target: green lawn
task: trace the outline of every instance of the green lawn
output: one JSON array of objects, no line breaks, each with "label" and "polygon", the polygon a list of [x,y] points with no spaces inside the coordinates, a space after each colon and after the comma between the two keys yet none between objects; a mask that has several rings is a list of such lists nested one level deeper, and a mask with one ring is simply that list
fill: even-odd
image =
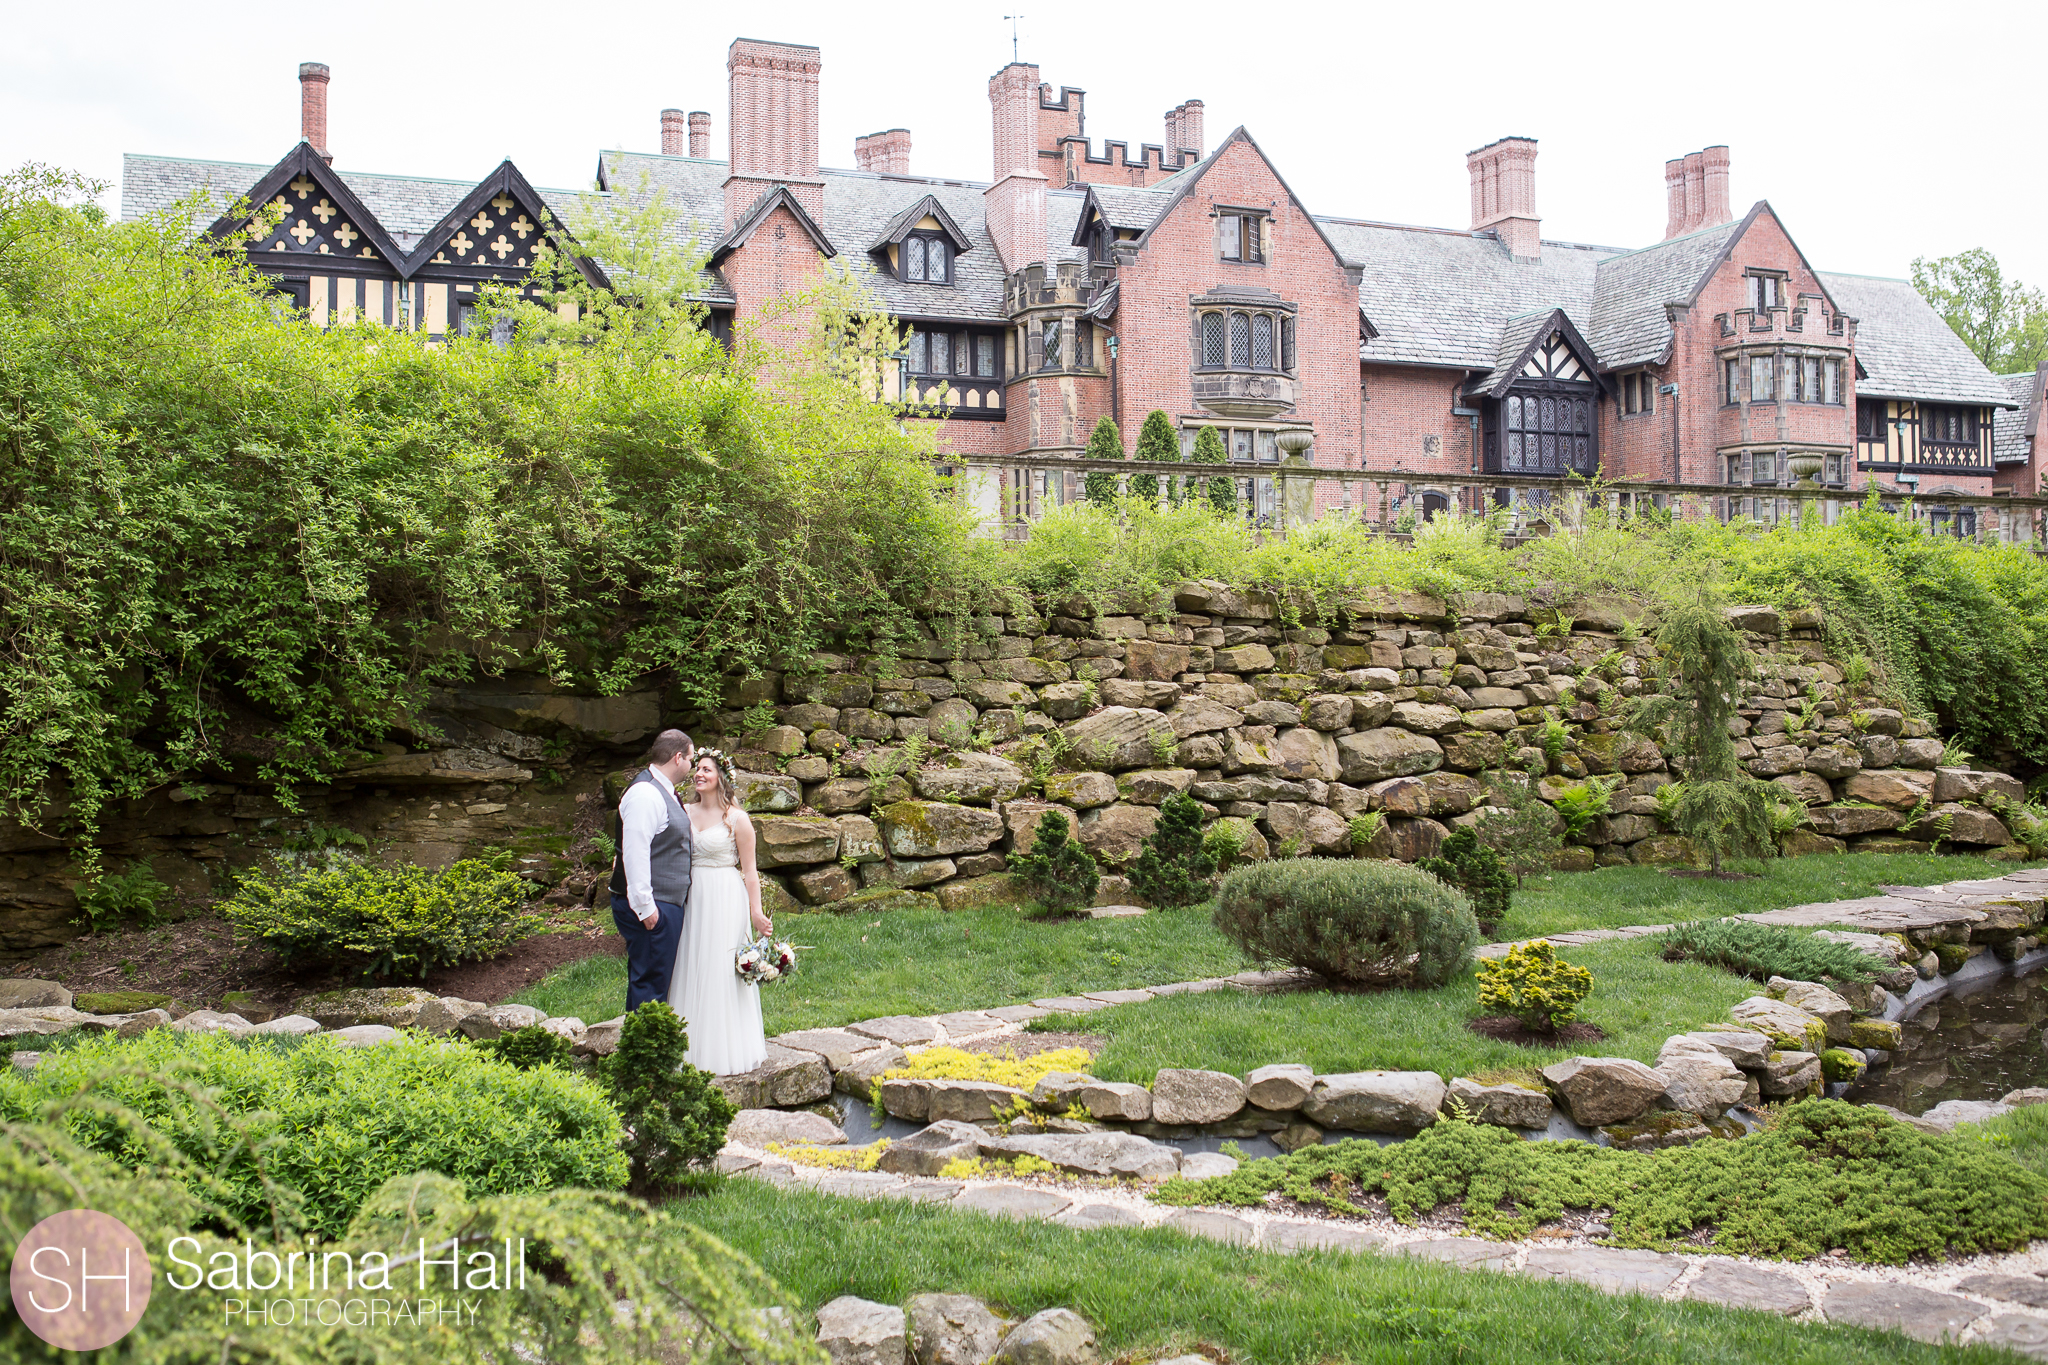
[{"label": "green lawn", "polygon": [[1206,1343],[1227,1352],[1225,1359],[1267,1365],[1355,1362],[1557,1365],[1567,1362],[1656,1362],[1660,1365],[1818,1365],[2011,1359],[1991,1351],[1939,1348],[1860,1329],[1791,1324],[1778,1316],[1603,1294],[1580,1286],[1456,1269],[1406,1257],[1320,1253],[1292,1256],[1225,1247],[1161,1229],[1077,1231],[1045,1223],[1018,1223],[894,1200],[853,1200],[732,1179],[682,1207],[685,1216],[755,1259],[808,1311],[842,1293],[896,1305],[923,1291],[970,1293],[1017,1317],[1052,1307],[1073,1307],[1095,1324],[1103,1359],[1164,1359]]},{"label": "green lawn", "polygon": [[1662,961],[1652,940],[1623,940],[1565,950],[1566,959],[1592,970],[1595,988],[1580,1009],[1580,1017],[1605,1029],[1606,1040],[1552,1049],[1527,1048],[1474,1035],[1465,1022],[1478,1012],[1476,981],[1468,975],[1434,991],[1391,990],[1358,994],[1315,992],[1257,995],[1231,991],[1172,996],[1075,1017],[1054,1015],[1032,1026],[1104,1033],[1111,1040],[1090,1069],[1100,1078],[1146,1083],[1163,1067],[1210,1069],[1242,1075],[1261,1065],[1299,1062],[1322,1074],[1372,1069],[1434,1070],[1448,1077],[1544,1065],[1575,1053],[1630,1057],[1650,1064],[1670,1034],[1726,1022],[1728,1006],[1757,992],[1755,984],[1710,967]]},{"label": "green lawn", "polygon": [[[819,914],[783,917],[777,930],[807,948],[799,974],[762,990],[768,1033],[845,1024],[886,1014],[930,1014],[1027,1002],[1033,998],[1090,990],[1123,989],[1235,973],[1246,966],[1234,947],[1215,930],[1206,906],[1109,921],[1028,919],[1013,910],[897,911],[865,916]],[[625,960],[605,955],[571,964],[512,998],[548,1012],[596,1021],[615,1017],[624,1009]]]},{"label": "green lawn", "polygon": [[1710,916],[1752,913],[1807,903],[1876,895],[1882,885],[1921,885],[1999,875],[2030,864],[1992,861],[1972,855],[1812,855],[1730,864],[1739,871],[1762,874],[1755,880],[1728,882],[1673,876],[1658,868],[1616,867],[1585,873],[1557,873],[1530,879],[1514,892],[1512,908],[1495,937],[1508,941],[1578,929],[1669,923]]}]

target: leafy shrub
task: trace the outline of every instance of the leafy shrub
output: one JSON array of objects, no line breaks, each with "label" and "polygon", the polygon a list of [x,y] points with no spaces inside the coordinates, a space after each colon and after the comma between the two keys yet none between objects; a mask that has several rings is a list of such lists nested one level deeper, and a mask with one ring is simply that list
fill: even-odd
[{"label": "leafy shrub", "polygon": [[130,864],[126,872],[118,875],[104,873],[77,896],[88,934],[107,932],[130,920],[149,926],[158,923],[158,901],[170,890],[155,874],[149,862],[139,859]]},{"label": "leafy shrub", "polygon": [[1313,858],[1256,863],[1229,873],[1218,888],[1215,922],[1254,962],[1284,962],[1346,985],[1427,988],[1442,985],[1465,968],[1480,934],[1469,903],[1463,895],[1415,868],[1389,862]]},{"label": "leafy shrub", "polygon": [[1210,827],[1203,840],[1203,850],[1211,859],[1219,872],[1227,872],[1243,859],[1248,843],[1244,831],[1239,825],[1222,820]]},{"label": "leafy shrub", "polygon": [[1577,1005],[1590,991],[1594,980],[1590,971],[1557,958],[1551,944],[1545,939],[1512,947],[1503,957],[1478,962],[1479,1003],[1482,1010],[1512,1015],[1528,1029],[1547,1032],[1575,1019]]},{"label": "leafy shrub", "polygon": [[712,1160],[724,1144],[726,1130],[738,1110],[713,1083],[713,1076],[684,1062],[688,1041],[684,1023],[666,1003],[652,1002],[626,1015],[616,1051],[601,1064],[601,1073],[617,1105],[628,1135],[625,1144],[634,1188],[646,1190],[670,1189],[681,1183],[692,1168]]},{"label": "leafy shrub", "polygon": [[507,1031],[494,1039],[479,1040],[473,1046],[520,1070],[531,1070],[547,1066],[565,1066],[573,1053],[573,1045],[569,1039],[537,1024]]},{"label": "leafy shrub", "polygon": [[1347,837],[1355,856],[1366,856],[1372,845],[1386,828],[1386,817],[1382,811],[1369,811],[1352,817],[1347,822]]},{"label": "leafy shrub", "polygon": [[1622,781],[1619,776],[1609,777],[1591,776],[1584,780],[1564,787],[1551,802],[1564,822],[1564,840],[1569,843],[1577,843],[1591,827],[1594,821],[1609,812],[1612,794]]},{"label": "leafy shrub", "polygon": [[238,1044],[221,1035],[186,1034],[165,1029],[124,1040],[107,1036],[46,1054],[33,1072],[0,1072],[0,1119],[57,1122],[79,1143],[144,1172],[183,1160],[196,1168],[182,1178],[191,1192],[219,1201],[245,1223],[267,1222],[272,1199],[283,1200],[287,1225],[330,1237],[341,1235],[366,1199],[391,1177],[429,1170],[461,1180],[473,1195],[544,1192],[570,1186],[617,1188],[627,1176],[618,1115],[594,1081],[555,1069],[520,1071],[473,1049],[420,1038],[356,1049],[316,1036],[288,1049]]},{"label": "leafy shrub", "polygon": [[1436,855],[1417,860],[1416,867],[1463,892],[1471,901],[1482,932],[1490,934],[1507,915],[1510,909],[1514,883],[1500,855],[1482,844],[1471,828],[1459,827],[1445,839]]},{"label": "leafy shrub", "polygon": [[1009,869],[1044,908],[1055,913],[1070,913],[1091,904],[1100,879],[1094,857],[1070,836],[1067,813],[1056,809],[1041,816],[1030,852],[1011,859]]},{"label": "leafy shrub", "polygon": [[528,883],[477,860],[462,860],[439,872],[411,865],[390,869],[347,863],[304,871],[244,876],[234,897],[221,906],[225,917],[246,939],[264,944],[294,966],[349,966],[368,976],[423,976],[433,967],[492,956],[540,929],[539,918],[519,912],[534,890]]},{"label": "leafy shrub", "polygon": [[1216,873],[1216,862],[1204,847],[1201,806],[1184,793],[1176,793],[1163,801],[1155,831],[1145,839],[1140,854],[1127,870],[1135,892],[1155,906],[1186,906],[1208,898],[1211,879]]},{"label": "leafy shrub", "polygon": [[1785,1107],[1775,1125],[1742,1138],[1643,1152],[1576,1142],[1531,1142],[1501,1126],[1445,1121],[1388,1148],[1359,1138],[1249,1162],[1230,1175],[1200,1181],[1170,1180],[1151,1196],[1162,1203],[1259,1205],[1272,1192],[1344,1213],[1364,1214],[1363,1195],[1380,1194],[1395,1217],[1407,1223],[1442,1205],[1462,1201],[1467,1227],[1488,1236],[1520,1237],[1569,1208],[1612,1211],[1612,1240],[1623,1246],[1661,1249],[1702,1236],[1714,1252],[1798,1260],[1841,1247],[1858,1259],[1889,1264],[2018,1248],[2048,1233],[2048,1179],[2022,1167],[1976,1135],[1928,1135],[1869,1108],[1811,1098]]},{"label": "leafy shrub", "polygon": [[1891,969],[1891,964],[1840,942],[1817,937],[1813,932],[1737,918],[1696,920],[1678,924],[1659,938],[1663,957],[1671,961],[1693,960],[1762,982],[1775,975],[1795,980],[1861,983]]},{"label": "leafy shrub", "polygon": [[885,1078],[941,1079],[987,1081],[1030,1091],[1042,1077],[1055,1072],[1085,1072],[1092,1059],[1086,1049],[1076,1047],[1038,1051],[1020,1059],[1013,1048],[1000,1055],[966,1051],[954,1047],[934,1046],[923,1051],[884,1073]]},{"label": "leafy shrub", "polygon": [[[1125,459],[1125,455],[1120,432],[1114,420],[1106,414],[1101,416],[1092,431],[1083,457],[1093,461]],[[1116,495],[1116,476],[1106,471],[1091,471],[1084,476],[1085,497],[1091,502],[1100,504],[1112,501]]]}]

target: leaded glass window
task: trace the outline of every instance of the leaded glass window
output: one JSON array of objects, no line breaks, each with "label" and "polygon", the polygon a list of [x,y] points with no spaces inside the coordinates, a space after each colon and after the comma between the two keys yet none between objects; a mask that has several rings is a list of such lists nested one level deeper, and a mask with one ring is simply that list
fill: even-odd
[{"label": "leaded glass window", "polygon": [[1268,314],[1254,315],[1252,329],[1252,366],[1258,369],[1273,369],[1273,320]]},{"label": "leaded glass window", "polygon": [[1231,313],[1230,318],[1230,362],[1233,368],[1248,368],[1250,364],[1250,329],[1248,315],[1241,313]]},{"label": "leaded glass window", "polygon": [[1201,315],[1203,357],[1202,362],[1205,367],[1220,367],[1225,364],[1224,319],[1221,313],[1209,312]]}]

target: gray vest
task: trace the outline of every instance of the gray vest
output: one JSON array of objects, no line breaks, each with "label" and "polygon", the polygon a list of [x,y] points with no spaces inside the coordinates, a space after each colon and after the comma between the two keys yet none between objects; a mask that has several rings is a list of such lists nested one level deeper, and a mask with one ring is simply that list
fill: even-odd
[{"label": "gray vest", "polygon": [[[668,817],[668,824],[651,837],[649,851],[649,879],[654,900],[680,905],[685,904],[690,886],[692,847],[690,822],[671,785],[648,769],[642,769],[632,785],[652,784],[661,795]],[[611,893],[624,898],[628,892],[622,851],[615,863],[610,884]],[[614,832],[615,842],[623,843],[622,820],[615,817]]]}]

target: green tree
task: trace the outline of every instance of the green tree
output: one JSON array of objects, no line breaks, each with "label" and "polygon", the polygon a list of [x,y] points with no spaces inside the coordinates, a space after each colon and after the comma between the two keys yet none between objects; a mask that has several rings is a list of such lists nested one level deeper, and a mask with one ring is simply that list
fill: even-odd
[{"label": "green tree", "polygon": [[1216,873],[1216,861],[1204,844],[1201,805],[1184,793],[1175,793],[1162,803],[1157,825],[1127,871],[1134,890],[1155,906],[1186,906],[1208,898],[1211,879]]},{"label": "green tree", "polygon": [[[1204,426],[1198,431],[1191,459],[1196,463],[1227,464],[1227,452],[1220,434],[1215,427]],[[1207,496],[1211,505],[1218,511],[1229,513],[1236,511],[1236,498],[1235,481],[1228,477],[1215,477],[1207,480]]]},{"label": "green tree", "polygon": [[2019,280],[2006,278],[1994,254],[1982,248],[1975,248],[1950,257],[1914,259],[1910,272],[1914,286],[1988,368],[1997,373],[2015,373],[2034,369],[2048,354],[2048,301],[2040,289],[2025,287]]},{"label": "green tree", "polygon": [[1629,706],[1625,723],[1630,730],[1649,736],[1667,735],[1679,754],[1684,789],[1668,817],[1719,874],[1725,856],[1766,856],[1772,848],[1767,785],[1742,769],[1728,726],[1754,672],[1754,662],[1722,609],[1717,593],[1703,575],[1673,585],[1663,607],[1655,642],[1667,666],[1666,691],[1637,697]]},{"label": "green tree", "polygon": [[1436,855],[1417,859],[1416,867],[1463,891],[1471,899],[1482,933],[1491,934],[1510,910],[1514,879],[1500,855],[1482,843],[1472,829],[1462,827],[1453,831],[1444,841]]},{"label": "green tree", "polygon": [[[1084,457],[1091,460],[1122,460],[1126,458],[1120,432],[1115,422],[1107,415],[1102,415],[1091,433]],[[1091,503],[1109,503],[1116,495],[1116,476],[1105,471],[1094,471],[1087,474],[1084,481],[1085,495]]]},{"label": "green tree", "polygon": [[1030,852],[1012,858],[1008,866],[1043,907],[1056,913],[1070,913],[1090,905],[1100,880],[1094,857],[1069,835],[1070,813],[1062,809],[1046,811],[1041,817]]},{"label": "green tree", "polygon": [[[1149,413],[1142,424],[1135,453],[1139,461],[1177,462],[1180,457],[1178,440],[1171,419],[1164,411],[1156,409]],[[1159,476],[1150,474],[1134,474],[1130,479],[1131,496],[1146,501],[1157,501],[1160,493]]]},{"label": "green tree", "polygon": [[602,1075],[611,1090],[629,1137],[624,1144],[632,1165],[632,1188],[643,1192],[674,1188],[696,1168],[708,1163],[724,1145],[726,1129],[738,1110],[715,1085],[713,1076],[685,1062],[688,1041],[684,1023],[667,1003],[646,1003],[626,1016],[615,1052],[602,1062]]}]

